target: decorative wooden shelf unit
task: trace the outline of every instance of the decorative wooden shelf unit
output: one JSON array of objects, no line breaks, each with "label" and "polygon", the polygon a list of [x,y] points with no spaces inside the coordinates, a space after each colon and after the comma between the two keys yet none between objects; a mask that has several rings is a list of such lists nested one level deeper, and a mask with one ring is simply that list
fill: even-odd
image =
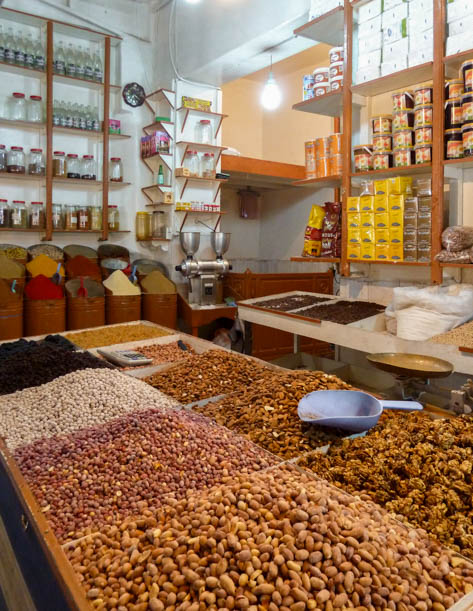
[{"label": "decorative wooden shelf unit", "polygon": [[335,117],[339,117],[343,111],[343,94],[341,90],[337,91],[333,91],[321,96],[316,97],[303,101],[292,106],[293,110],[296,110],[309,113]]},{"label": "decorative wooden shelf unit", "polygon": [[379,265],[377,264],[386,265],[403,266],[422,267],[430,267],[431,263],[425,262],[418,262],[396,261],[369,260],[361,259],[350,259],[348,262],[358,264],[366,264]]},{"label": "decorative wooden shelf unit", "polygon": [[182,166],[186,155],[189,150],[193,150],[212,153],[216,155],[214,163],[214,167],[216,167],[224,150],[227,150],[227,147],[222,146],[205,144],[186,141],[178,141],[176,145],[185,147],[183,153],[181,157],[180,165]]},{"label": "decorative wooden shelf unit", "polygon": [[160,164],[166,167],[168,171],[172,171],[172,161],[173,155],[170,153],[156,153],[149,157],[143,157],[141,158],[150,171],[154,173],[158,173]]},{"label": "decorative wooden shelf unit", "polygon": [[224,187],[243,188],[250,187],[261,190],[276,190],[285,189],[291,186],[294,181],[304,179],[305,175],[305,167],[300,165],[290,164],[232,155],[223,154],[221,158],[221,171],[230,174],[229,180],[225,183]]},{"label": "decorative wooden shelf unit", "polygon": [[173,205],[171,204],[165,204],[159,200],[163,193],[167,192],[167,190],[172,189],[172,184],[167,184],[161,185],[155,184],[141,189],[145,196],[153,206],[158,205]]},{"label": "decorative wooden shelf unit", "polygon": [[344,9],[340,6],[294,30],[294,35],[299,36],[313,40],[319,43],[329,44],[333,46],[343,46]]},{"label": "decorative wooden shelf unit", "polygon": [[371,97],[399,89],[428,81],[432,81],[433,75],[433,62],[430,62],[416,66],[363,83],[355,84],[351,87],[353,94],[356,94],[367,97]]},{"label": "decorative wooden shelf unit", "polygon": [[305,179],[293,182],[293,186],[301,187],[316,188],[336,188],[340,187],[342,178],[341,174],[327,177]]},{"label": "decorative wooden shelf unit", "polygon": [[182,199],[184,193],[189,183],[198,183],[196,184],[209,183],[216,184],[217,188],[212,201],[215,202],[220,192],[222,184],[227,181],[224,179],[215,179],[196,177],[176,176],[177,179],[184,180],[184,183],[181,189],[180,195],[180,199]]},{"label": "decorative wooden shelf unit", "polygon": [[352,179],[353,178],[373,177],[375,179],[386,177],[401,175],[407,175],[428,174],[432,172],[432,164],[419,164],[405,167],[392,168],[381,170],[373,170],[361,172],[356,172],[351,174]]},{"label": "decorative wooden shelf unit", "polygon": [[177,112],[184,112],[184,117],[181,126],[181,133],[183,132],[189,116],[191,114],[199,114],[209,119],[214,121],[216,126],[214,130],[214,138],[217,138],[219,132],[223,121],[229,115],[207,111],[200,110],[181,106],[177,110]]}]

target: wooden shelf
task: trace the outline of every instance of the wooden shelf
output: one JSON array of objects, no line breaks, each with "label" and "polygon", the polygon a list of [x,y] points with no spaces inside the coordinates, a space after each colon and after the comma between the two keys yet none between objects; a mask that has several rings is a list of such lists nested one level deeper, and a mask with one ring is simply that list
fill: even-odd
[{"label": "wooden shelf", "polygon": [[45,182],[46,179],[45,176],[34,176],[26,174],[4,173],[0,173],[0,181],[5,180],[11,181],[15,181],[24,182],[22,181],[31,182]]},{"label": "wooden shelf", "polygon": [[7,72],[7,73],[20,75],[24,77],[39,78],[41,79],[46,78],[46,71],[37,70],[13,64],[9,64],[5,62],[0,62],[0,72]]},{"label": "wooden shelf", "polygon": [[344,35],[344,7],[340,6],[294,30],[294,35],[304,37],[320,43],[325,43],[335,46],[339,46],[343,45]]},{"label": "wooden shelf", "polygon": [[17,228],[11,228],[2,227],[1,226],[0,231],[22,232],[28,232],[41,233],[45,231],[45,228],[41,229],[27,228],[23,229]]},{"label": "wooden shelf", "polygon": [[440,263],[440,267],[445,268],[450,268],[448,267],[455,268],[473,269],[473,263]]},{"label": "wooden shelf", "polygon": [[303,101],[292,106],[293,110],[333,117],[337,117],[341,115],[343,111],[343,92],[341,91],[334,91],[321,96],[316,97]]},{"label": "wooden shelf", "polygon": [[458,159],[454,159],[444,160],[443,162],[444,166],[456,166],[461,169],[464,169],[473,168],[473,157],[463,157],[465,158]]},{"label": "wooden shelf", "polygon": [[[79,179],[59,178],[53,178],[53,185],[76,188],[79,187],[86,190],[95,190],[100,188],[104,185],[102,181],[94,180]],[[128,186],[133,183],[127,182],[115,182],[109,181],[109,189],[112,190],[120,189]]]},{"label": "wooden shelf", "polygon": [[473,50],[468,50],[463,52],[456,54],[444,57],[443,61],[445,65],[445,67],[456,71],[460,69],[461,65],[464,61],[469,60],[473,55]]},{"label": "wooden shelf", "polygon": [[353,94],[357,94],[362,96],[369,97],[375,96],[402,88],[432,80],[433,76],[433,62],[430,62],[413,67],[363,83],[352,85],[352,90]]},{"label": "wooden shelf", "polygon": [[313,178],[305,179],[293,182],[292,185],[297,187],[320,188],[336,188],[340,187],[342,178],[341,174],[340,175],[333,176],[318,178]]},{"label": "wooden shelf", "polygon": [[432,172],[432,164],[419,164],[405,167],[399,167],[382,170],[373,170],[369,171],[352,173],[351,175],[352,179],[367,177],[381,178],[399,175],[408,175],[427,174]]},{"label": "wooden shelf", "polygon": [[198,151],[214,153],[217,155],[214,161],[214,166],[215,168],[218,164],[223,151],[228,149],[226,147],[217,145],[213,145],[198,143],[187,141],[178,141],[176,144],[184,147],[184,152],[183,152],[180,164],[182,166],[186,155],[189,149],[195,149]]},{"label": "wooden shelf", "polygon": [[[101,83],[93,81],[71,77],[66,75],[54,74],[53,77],[53,82],[63,84],[99,91],[104,89],[104,82]],[[110,85],[110,92],[115,92],[121,91],[121,87],[118,85]]]},{"label": "wooden shelf", "polygon": [[146,96],[146,100],[150,102],[157,102],[166,101],[169,105],[174,107],[169,98],[175,95],[174,91],[162,88],[153,92]]},{"label": "wooden shelf", "polygon": [[0,119],[0,127],[15,129],[20,130],[28,130],[42,132],[46,132],[46,124],[42,122],[18,121],[13,121],[5,119]]},{"label": "wooden shelf", "polygon": [[237,188],[243,188],[252,187],[256,189],[268,191],[289,188],[295,180],[302,180],[305,176],[305,167],[300,165],[290,164],[232,155],[223,154],[221,158],[221,171],[231,175],[225,186]]},{"label": "wooden shelf", "polygon": [[182,212],[188,214],[215,214],[222,215],[226,214],[226,212],[220,211],[213,211],[193,210],[188,210],[175,208],[175,212]]},{"label": "wooden shelf", "polygon": [[141,189],[146,198],[148,199],[151,205],[173,205],[171,204],[165,204],[157,199],[164,193],[167,192],[166,189],[171,189],[173,184],[169,184],[161,185],[155,184]]},{"label": "wooden shelf", "polygon": [[[55,229],[53,229],[53,233],[70,233],[81,234],[88,233],[101,234],[103,230],[90,230],[68,229],[70,230],[65,229],[61,230]],[[115,231],[109,230],[109,233],[117,233],[121,234],[130,233],[132,232],[129,230],[121,230]]]},{"label": "wooden shelf", "polygon": [[[55,126],[53,129],[53,133],[59,135],[70,135],[84,137],[92,139],[103,139],[104,133],[100,131],[88,130]],[[129,139],[132,137],[130,135],[120,134],[109,134],[109,140],[118,140]]]},{"label": "wooden shelf", "polygon": [[172,167],[171,167],[173,155],[170,153],[157,153],[149,157],[143,157],[141,158],[150,171],[154,173],[158,173],[160,165],[164,165],[169,171],[172,171]]},{"label": "wooden shelf", "polygon": [[290,260],[294,262],[313,263],[341,263],[341,258],[319,257],[291,257]]},{"label": "wooden shelf", "polygon": [[378,265],[376,264],[387,265],[403,266],[424,267],[430,267],[432,263],[424,262],[417,262],[395,261],[369,260],[360,259],[349,259],[349,263],[361,264],[359,263]]},{"label": "wooden shelf", "polygon": [[145,134],[150,135],[157,131],[165,131],[169,135],[172,140],[173,137],[172,132],[173,131],[167,128],[174,126],[174,122],[170,121],[156,121],[151,124],[144,127],[143,130]]},{"label": "wooden shelf", "polygon": [[219,193],[221,189],[222,183],[226,183],[226,179],[216,179],[218,178],[213,179],[198,177],[175,176],[177,177],[175,178],[185,180],[181,190],[180,195],[180,199],[182,199],[184,193],[187,187],[189,182],[202,183],[209,183],[218,185],[212,202],[215,202]]},{"label": "wooden shelf", "polygon": [[168,238],[148,238],[146,239],[137,239],[137,242],[152,242],[159,241],[168,242],[172,240]]},{"label": "wooden shelf", "polygon": [[181,133],[183,133],[186,124],[189,116],[189,114],[199,114],[208,118],[215,121],[216,125],[214,134],[214,138],[216,138],[220,130],[223,120],[229,116],[221,113],[217,113],[210,111],[206,111],[184,107],[180,107],[176,111],[185,113],[184,117],[182,121],[181,129]]}]

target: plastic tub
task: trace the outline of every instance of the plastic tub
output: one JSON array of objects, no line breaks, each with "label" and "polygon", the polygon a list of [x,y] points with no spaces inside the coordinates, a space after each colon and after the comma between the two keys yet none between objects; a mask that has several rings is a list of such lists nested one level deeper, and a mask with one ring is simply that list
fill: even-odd
[{"label": "plastic tub", "polygon": [[322,68],[317,68],[313,71],[314,83],[314,88],[319,83],[324,82],[328,82],[329,80],[329,67],[320,67]]},{"label": "plastic tub", "polygon": [[373,134],[391,134],[392,130],[393,119],[391,115],[378,115],[380,116],[375,116],[371,118],[372,130]]},{"label": "plastic tub", "polygon": [[393,113],[393,129],[395,132],[404,130],[409,129],[414,127],[414,110],[401,110]]},{"label": "plastic tub", "polygon": [[462,158],[464,153],[463,148],[463,138],[462,129],[455,129],[445,130],[444,142],[445,144],[445,159],[458,159]]},{"label": "plastic tub", "polygon": [[414,142],[413,141],[413,129],[406,129],[395,132],[393,136],[393,144],[394,148],[398,148],[408,146],[413,146]]},{"label": "plastic tub", "polygon": [[170,294],[166,295],[160,294],[152,294],[142,293],[142,320],[149,321],[169,328],[176,329],[177,327],[177,294]]},{"label": "plastic tub", "polygon": [[464,94],[464,86],[463,79],[455,79],[446,81],[445,88],[445,99],[450,99],[454,98],[459,97]]},{"label": "plastic tub", "polygon": [[115,296],[106,294],[105,303],[106,325],[136,321],[140,320],[141,312],[141,295],[121,296]]},{"label": "plastic tub", "polygon": [[105,297],[95,297],[91,298],[79,297],[67,297],[67,330],[75,330],[101,326],[105,326]]},{"label": "plastic tub", "polygon": [[403,147],[394,149],[394,167],[407,167],[414,164],[415,160],[415,156],[414,147],[410,146],[411,147]]},{"label": "plastic tub", "polygon": [[316,84],[313,89],[313,97],[319,97],[328,94],[330,91],[330,84],[328,81],[324,81]]},{"label": "plastic tub", "polygon": [[373,152],[375,153],[378,151],[392,150],[392,138],[391,134],[377,134],[373,136]]},{"label": "plastic tub", "polygon": [[414,108],[414,96],[412,91],[404,91],[402,92],[397,92],[393,94],[392,93],[393,107],[394,112],[402,110],[408,110]]},{"label": "plastic tub", "polygon": [[373,157],[373,170],[384,170],[393,167],[393,153],[391,150],[374,152]]},{"label": "plastic tub", "polygon": [[432,163],[432,145],[423,144],[415,146],[415,163],[417,164]]},{"label": "plastic tub", "polygon": [[330,49],[329,53],[330,63],[333,64],[337,62],[343,62],[344,58],[344,47],[342,46],[337,46],[339,47],[334,47]]},{"label": "plastic tub", "polygon": [[420,127],[429,126],[433,125],[433,104],[428,104],[416,108],[414,112],[415,116],[414,123],[415,128]]},{"label": "plastic tub", "polygon": [[[461,98],[454,98],[445,101],[445,129],[451,129],[461,127],[463,123],[463,107]],[[473,102],[473,96],[470,96],[472,100]]]},{"label": "plastic tub", "polygon": [[419,106],[433,103],[433,88],[430,86],[422,86],[414,89],[414,105]]},{"label": "plastic tub", "polygon": [[371,145],[359,145],[353,148],[355,167],[355,172],[361,172],[368,171],[373,169],[373,150]]},{"label": "plastic tub", "polygon": [[420,127],[415,130],[415,145],[429,144],[430,145],[432,144],[433,130],[432,126],[427,126],[425,127]]},{"label": "plastic tub", "polygon": [[473,91],[473,59],[469,59],[461,64],[460,72],[463,77],[464,87],[465,92],[469,92]]},{"label": "plastic tub", "polygon": [[462,113],[462,122],[464,123],[473,122],[473,92],[468,92],[461,95]]},{"label": "plastic tub", "polygon": [[62,332],[66,330],[66,298],[49,300],[30,300],[25,297],[24,306],[24,336],[30,336],[43,335]]},{"label": "plastic tub", "polygon": [[473,123],[467,123],[462,126],[462,132],[463,152],[465,157],[469,157],[473,156]]}]

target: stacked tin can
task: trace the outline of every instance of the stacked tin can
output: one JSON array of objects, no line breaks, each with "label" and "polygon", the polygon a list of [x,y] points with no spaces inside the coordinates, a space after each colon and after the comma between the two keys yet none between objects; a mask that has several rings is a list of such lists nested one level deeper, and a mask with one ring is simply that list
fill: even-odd
[{"label": "stacked tin can", "polygon": [[445,155],[445,159],[456,159],[473,156],[473,60],[471,59],[462,63],[460,70],[459,78],[446,81],[445,86]]},{"label": "stacked tin can", "polygon": [[343,47],[334,47],[329,51],[330,62],[330,66],[316,68],[311,75],[304,75],[303,80],[303,101],[316,97],[324,96],[332,91],[338,91],[342,89],[343,85],[344,53]]}]

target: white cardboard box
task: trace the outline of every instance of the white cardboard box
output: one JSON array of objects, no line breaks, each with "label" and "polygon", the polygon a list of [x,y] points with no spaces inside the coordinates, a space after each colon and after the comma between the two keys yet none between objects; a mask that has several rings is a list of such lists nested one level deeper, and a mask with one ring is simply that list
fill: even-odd
[{"label": "white cardboard box", "polygon": [[447,22],[450,23],[457,20],[468,16],[469,15],[473,14],[473,3],[469,0],[455,0],[452,2],[447,3]]},{"label": "white cardboard box", "polygon": [[406,69],[408,66],[407,56],[403,57],[399,57],[396,61],[387,63],[383,62],[381,65],[381,76],[384,76]]},{"label": "white cardboard box", "polygon": [[354,82],[357,84],[361,83],[368,82],[375,79],[380,77],[380,64],[375,65],[371,66],[358,70],[355,76]]},{"label": "white cardboard box", "polygon": [[411,35],[409,37],[409,48],[410,52],[416,51],[422,49],[433,48],[433,30],[432,29],[419,32],[411,31]]},{"label": "white cardboard box", "polygon": [[366,68],[376,66],[380,66],[382,58],[382,53],[381,49],[377,49],[368,53],[364,53],[359,55],[358,62],[358,69],[362,70]]},{"label": "white cardboard box", "polygon": [[471,49],[472,44],[471,39],[471,34],[468,32],[452,37],[448,37],[446,43],[446,56],[453,55]]},{"label": "white cardboard box", "polygon": [[317,18],[344,4],[343,0],[311,0],[311,4],[309,16],[309,22]]},{"label": "white cardboard box", "polygon": [[448,35],[453,37],[459,35],[459,34],[470,33],[470,36],[473,29],[473,14],[468,16],[467,16],[458,20],[450,22],[448,25]]},{"label": "white cardboard box", "polygon": [[384,0],[383,7],[383,11],[388,11],[395,7],[399,6],[401,4],[408,4],[410,0]]},{"label": "white cardboard box", "polygon": [[409,67],[420,65],[425,63],[433,61],[433,49],[432,47],[428,49],[422,49],[409,53],[408,60]]},{"label": "white cardboard box", "polygon": [[409,38],[403,38],[393,43],[383,44],[382,54],[382,58],[383,62],[388,63],[395,61],[398,57],[407,56],[409,52]]},{"label": "white cardboard box", "polygon": [[365,38],[369,37],[374,34],[376,34],[380,32],[382,28],[381,26],[382,22],[382,17],[383,16],[379,15],[369,20],[362,23],[358,24],[358,38]]},{"label": "white cardboard box", "polygon": [[402,3],[389,10],[385,9],[382,15],[382,28],[383,30],[392,25],[407,18],[409,13],[408,8],[409,5],[406,3]]},{"label": "white cardboard box", "polygon": [[408,36],[408,22],[406,18],[400,21],[392,24],[383,30],[383,45],[391,44]]},{"label": "white cardboard box", "polygon": [[359,55],[366,53],[370,53],[371,52],[382,48],[382,32],[374,34],[366,38],[359,38],[358,43]]},{"label": "white cardboard box", "polygon": [[381,14],[383,5],[381,0],[369,0],[371,1],[363,5],[358,9],[358,23],[362,23],[371,19]]}]

